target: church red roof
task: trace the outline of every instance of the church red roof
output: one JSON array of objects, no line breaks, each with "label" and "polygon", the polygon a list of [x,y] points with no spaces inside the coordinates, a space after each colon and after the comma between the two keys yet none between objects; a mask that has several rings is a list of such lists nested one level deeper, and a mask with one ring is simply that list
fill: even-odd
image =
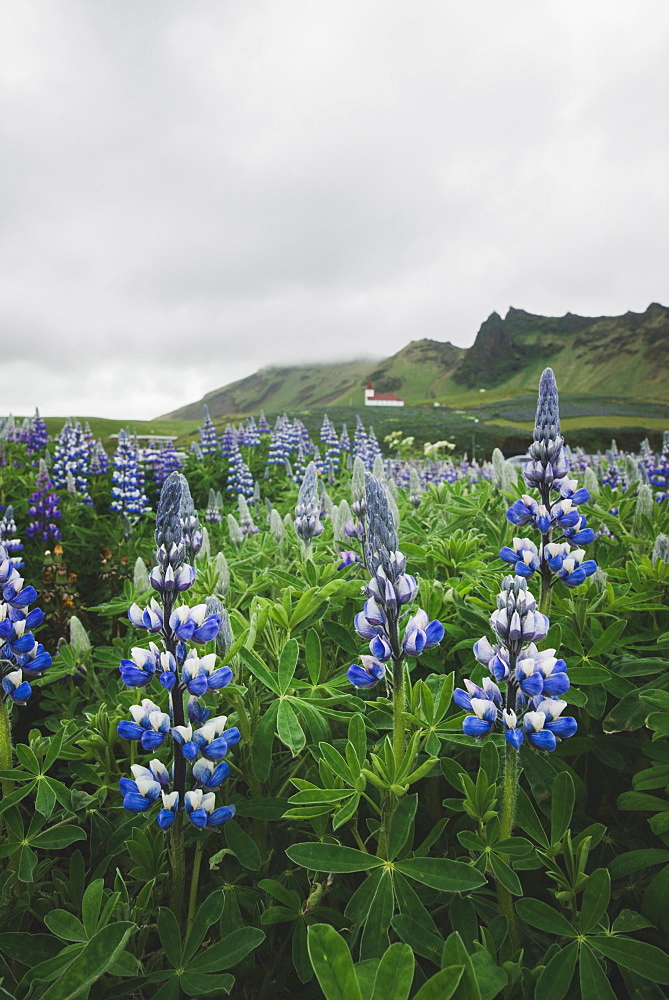
[{"label": "church red roof", "polygon": [[369,397],[372,400],[391,400],[400,401],[404,402],[402,398],[393,393],[377,393],[375,392],[373,396]]}]

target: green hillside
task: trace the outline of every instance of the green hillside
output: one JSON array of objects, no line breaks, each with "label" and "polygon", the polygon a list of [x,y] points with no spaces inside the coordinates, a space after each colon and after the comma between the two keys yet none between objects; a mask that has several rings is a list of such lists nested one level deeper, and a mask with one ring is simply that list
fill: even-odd
[{"label": "green hillside", "polygon": [[[360,406],[365,384],[370,377],[377,391],[398,393],[408,405],[438,402],[449,407],[467,409],[481,404],[484,391],[486,404],[517,399],[524,395],[533,396],[543,367],[552,366],[563,392],[597,396],[600,413],[603,400],[618,398],[618,407],[629,401],[669,401],[669,308],[653,302],[643,313],[630,312],[618,317],[582,317],[567,313],[563,318],[542,317],[512,307],[503,319],[495,312],[481,325],[472,348],[466,349],[428,339],[414,341],[382,363],[361,360],[344,363],[267,368],[206,395],[203,400],[184,406],[160,419],[200,420],[205,401],[213,417],[256,413],[263,407],[267,413],[333,406]],[[639,416],[651,416],[647,408]]]}]

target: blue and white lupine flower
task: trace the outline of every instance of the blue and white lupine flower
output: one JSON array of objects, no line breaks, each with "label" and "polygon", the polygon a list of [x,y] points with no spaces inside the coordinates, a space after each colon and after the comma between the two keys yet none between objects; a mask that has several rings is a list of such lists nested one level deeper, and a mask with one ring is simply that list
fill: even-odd
[{"label": "blue and white lupine flower", "polygon": [[497,608],[490,620],[499,642],[494,645],[484,636],[473,645],[474,657],[491,672],[492,677],[484,677],[481,686],[466,678],[463,688],[455,689],[453,699],[457,706],[473,713],[463,720],[464,734],[480,740],[496,730],[501,730],[509,744],[518,750],[526,740],[533,748],[545,751],[555,750],[558,741],[573,736],[578,728],[574,718],[560,716],[567,704],[559,699],[570,687],[566,662],[556,656],[556,648],[539,650],[536,644],[546,636],[549,626],[548,618],[536,610],[536,602],[528,590],[525,578],[508,576],[504,581]]},{"label": "blue and white lupine flower", "polygon": [[347,671],[348,680],[357,688],[366,688],[374,686],[379,680],[383,680],[386,676],[386,669],[385,664],[373,656],[362,655],[360,658],[362,665],[357,664],[352,664]]},{"label": "blue and white lupine flower", "polygon": [[321,506],[318,491],[318,474],[315,462],[311,461],[308,465],[299,491],[297,504],[295,508],[295,531],[304,544],[305,551],[309,552],[313,538],[321,534],[323,530],[323,525],[320,519]]},{"label": "blue and white lupine flower", "polygon": [[354,617],[354,625],[359,635],[370,641],[370,656],[361,657],[362,665],[352,664],[347,673],[348,679],[358,688],[370,687],[386,677],[385,663],[392,660],[394,665],[394,675],[398,674],[404,655],[416,656],[439,644],[444,635],[444,628],[439,621],[430,621],[424,610],[418,608],[408,619],[400,636],[400,624],[418,593],[418,584],[414,577],[406,572],[406,558],[399,550],[395,522],[385,488],[375,476],[367,473],[365,477],[365,494],[361,496],[359,485],[354,492],[353,506],[364,521],[362,534],[365,564],[371,577],[364,590],[366,597],[363,610]]},{"label": "blue and white lupine flower", "polygon": [[201,757],[194,762],[192,772],[193,777],[200,787],[209,790],[217,788],[226,780],[230,772],[230,766],[224,759],[217,762]]},{"label": "blue and white lupine flower", "polygon": [[117,730],[120,737],[130,741],[139,741],[143,749],[148,751],[156,749],[162,745],[170,731],[170,717],[149,699],[143,699],[141,705],[132,705],[129,710],[134,721],[123,720],[118,723]]},{"label": "blue and white lupine flower", "polygon": [[218,826],[232,819],[236,811],[234,806],[215,808],[215,796],[213,792],[203,792],[200,788],[185,793],[185,809],[188,819],[198,828]]},{"label": "blue and white lupine flower", "polygon": [[[156,516],[156,564],[149,578],[158,595],[145,609],[133,604],[128,613],[133,626],[161,636],[161,643],[150,642],[148,648],[132,647],[132,658],[120,662],[121,677],[129,687],[146,687],[156,678],[170,699],[167,712],[148,698],[130,709],[131,719],[118,722],[119,736],[139,743],[143,749],[152,750],[166,742],[174,751],[172,770],[153,760],[149,769],[133,770],[135,780],[123,779],[120,786],[126,808],[136,811],[147,811],[163,792],[157,820],[163,830],[170,829],[179,810],[183,808],[197,827],[216,827],[231,817],[235,811],[226,807],[215,809],[214,794],[202,801],[201,790],[220,786],[230,766],[219,760],[241,737],[235,726],[225,730],[227,719],[220,715],[207,724],[210,711],[198,700],[203,694],[221,689],[233,679],[231,669],[219,664],[219,652],[227,653],[232,641],[228,618],[216,597],[194,607],[184,604],[175,607],[177,595],[189,589],[195,579],[194,559],[203,541],[186,481],[177,471],[166,479]],[[200,657],[187,643],[204,643],[215,640],[217,652]],[[191,764],[190,778],[197,786],[193,793],[185,791]],[[201,727],[193,732],[193,724]]]},{"label": "blue and white lupine flower", "polygon": [[37,593],[34,587],[25,585],[10,557],[6,547],[0,543],[0,668],[1,688],[5,699],[18,705],[25,705],[32,693],[31,680],[41,676],[51,665],[52,657],[35,638],[32,630],[42,624],[45,616],[40,608],[27,609],[37,599]]}]

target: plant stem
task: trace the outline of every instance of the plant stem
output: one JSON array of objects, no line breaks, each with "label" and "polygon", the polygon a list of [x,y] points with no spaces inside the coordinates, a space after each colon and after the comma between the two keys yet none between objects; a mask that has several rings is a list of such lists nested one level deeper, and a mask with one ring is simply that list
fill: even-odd
[{"label": "plant stem", "polygon": [[393,658],[393,745],[396,773],[400,770],[404,763],[405,741],[404,717],[405,701],[405,693],[403,659],[399,658]]},{"label": "plant stem", "polygon": [[179,922],[182,918],[185,878],[184,840],[183,825],[183,812],[180,808],[176,814],[170,833],[170,841],[169,854],[172,873],[172,878],[170,894],[170,907]]},{"label": "plant stem", "polygon": [[[519,774],[518,767],[518,751],[508,743],[505,746],[502,803],[500,822],[500,839],[505,840],[511,837],[514,821]],[[501,912],[508,920],[509,936],[514,953],[519,950],[520,942],[511,892],[498,882],[497,889]]]},{"label": "plant stem", "polygon": [[201,837],[197,842],[195,850],[190,888],[186,935],[186,940],[190,932],[194,920],[197,906],[197,898],[199,882],[199,877],[203,853],[204,842]]},{"label": "plant stem", "polygon": [[[4,699],[0,703],[0,770],[11,770],[13,765],[13,759],[11,735],[11,724],[9,712],[8,700]],[[14,789],[14,785],[12,781],[8,779],[2,779],[2,790],[3,798],[10,794]]]}]

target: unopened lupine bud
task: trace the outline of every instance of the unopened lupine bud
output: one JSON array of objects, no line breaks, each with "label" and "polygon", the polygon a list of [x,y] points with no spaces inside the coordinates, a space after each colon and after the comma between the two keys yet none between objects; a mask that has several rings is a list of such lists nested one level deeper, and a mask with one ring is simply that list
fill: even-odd
[{"label": "unopened lupine bud", "polygon": [[596,474],[592,467],[588,466],[585,471],[583,480],[584,486],[592,495],[600,493],[600,485]]},{"label": "unopened lupine bud", "polygon": [[279,544],[285,539],[285,528],[281,517],[276,509],[272,508],[270,515],[270,529],[277,543]]},{"label": "unopened lupine bud", "polygon": [[148,571],[144,560],[138,556],[134,566],[133,577],[133,588],[137,591],[144,593],[150,589],[150,583]]},{"label": "unopened lupine bud", "polygon": [[236,519],[232,513],[229,513],[227,517],[229,535],[231,543],[237,547],[239,547],[243,544],[244,537],[243,533]]},{"label": "unopened lupine bud", "polygon": [[70,634],[70,644],[79,658],[84,657],[91,648],[91,643],[87,631],[77,617],[73,616],[70,620],[69,624]]},{"label": "unopened lupine bud", "polygon": [[656,538],[652,552],[651,561],[654,566],[658,561],[666,563],[669,563],[669,537],[665,534],[659,534]]},{"label": "unopened lupine bud", "polygon": [[643,482],[638,488],[636,505],[633,526],[635,535],[639,535],[645,533],[644,522],[644,518],[649,518],[652,516],[653,504],[653,495],[651,487]]},{"label": "unopened lupine bud", "polygon": [[222,551],[216,554],[215,565],[215,569],[217,574],[216,587],[216,592],[224,597],[230,585],[230,572],[226,557]]}]

